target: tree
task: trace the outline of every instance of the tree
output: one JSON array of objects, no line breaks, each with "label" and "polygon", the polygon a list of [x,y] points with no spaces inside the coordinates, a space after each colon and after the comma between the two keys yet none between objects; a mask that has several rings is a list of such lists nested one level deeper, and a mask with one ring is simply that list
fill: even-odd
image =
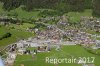
[{"label": "tree", "polygon": [[[60,11],[61,12],[76,11],[82,11],[86,8],[92,8],[92,4],[91,6],[92,0],[5,0],[0,0],[1,1],[5,4],[3,6],[5,10],[11,10],[17,8],[21,5],[24,5],[25,7],[24,6],[25,10],[30,11],[31,11],[35,8],[40,8],[44,9],[42,8],[51,9],[55,9]],[[99,1],[100,0],[96,0],[97,1],[94,0],[92,1],[96,1],[94,2],[94,6],[97,6],[97,4],[95,4],[95,3]],[[95,7],[94,9],[96,9]]]},{"label": "tree", "polygon": [[93,5],[93,15],[98,16],[100,16],[100,0],[94,0],[92,1]]},{"label": "tree", "polygon": [[27,11],[31,11],[33,8],[34,0],[26,0],[25,5],[25,7]]},{"label": "tree", "polygon": [[85,0],[85,5],[84,5],[86,9],[92,9],[92,0]]},{"label": "tree", "polygon": [[20,4],[20,0],[3,0],[4,6],[3,4],[3,8],[9,11],[9,10],[19,7],[21,3]]},{"label": "tree", "polygon": [[85,0],[65,0],[65,1],[69,6],[71,11],[83,11],[85,7],[84,8],[85,2]]}]

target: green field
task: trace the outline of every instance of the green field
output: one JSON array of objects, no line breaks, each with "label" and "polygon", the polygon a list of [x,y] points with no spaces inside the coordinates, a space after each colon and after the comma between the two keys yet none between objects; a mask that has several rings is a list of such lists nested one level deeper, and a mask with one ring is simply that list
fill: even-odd
[{"label": "green field", "polygon": [[71,23],[72,22],[80,22],[80,18],[83,16],[87,17],[91,17],[92,15],[92,10],[90,9],[88,9],[83,12],[70,12],[65,15],[67,15],[71,18],[69,19]]},{"label": "green field", "polygon": [[[94,60],[95,66],[99,66],[100,64],[99,59],[100,61],[100,56],[92,54],[88,52],[83,48],[79,46],[63,46],[60,51],[57,51],[54,49],[50,52],[39,53],[33,57],[31,56],[33,55],[18,55],[14,64],[14,66],[21,66],[19,65],[24,64],[26,66],[57,66],[54,64],[46,63],[45,60],[46,57],[63,58],[71,58],[73,55],[74,58],[83,57],[87,57],[85,58],[90,57],[95,57],[95,62]],[[72,64],[68,63],[61,63],[63,64],[58,64],[58,66],[67,66],[65,65],[70,66],[83,66],[81,64],[71,63]]]},{"label": "green field", "polygon": [[29,12],[28,12],[24,10],[20,9],[22,8],[21,7],[17,8],[15,10],[11,10],[11,11],[7,13],[10,14],[17,13],[19,15],[16,17],[23,19],[23,18],[27,19],[32,18],[37,18],[38,15],[40,11],[34,11],[36,10]]},{"label": "green field", "polygon": [[[1,26],[0,29],[0,36],[4,35],[6,32],[9,32],[13,35],[11,37],[3,39],[4,40],[0,40],[0,48],[8,45],[9,44],[13,43],[21,39],[26,39],[26,38],[34,36],[34,34],[29,32],[24,31],[26,30],[26,28],[30,27],[34,27],[34,24],[24,23],[23,24],[23,25],[10,24],[9,26],[5,27],[6,26]],[[0,1],[0,14],[2,15],[6,15],[10,14],[9,18],[10,17],[12,17],[16,12],[18,14],[17,18],[22,19],[28,19],[33,17],[37,17],[37,16],[39,12],[39,11],[28,12],[21,9],[21,7],[18,8],[14,10],[8,11],[3,10],[2,5],[3,5]],[[15,29],[12,29],[13,28]]]},{"label": "green field", "polygon": [[[13,43],[21,39],[26,39],[26,38],[34,36],[34,34],[30,32],[28,32],[27,33],[26,28],[30,27],[34,27],[34,25],[26,23],[22,24],[24,25],[18,25],[12,24],[6,27],[5,26],[1,26],[0,29],[0,35],[2,35],[6,33],[7,32],[9,32],[13,35],[11,37],[0,40],[0,47],[5,46],[9,44]],[[12,27],[13,27],[13,28],[12,29]]]},{"label": "green field", "polygon": [[[49,10],[50,12],[50,9],[34,9],[34,10],[29,12],[22,9],[23,6],[20,6],[20,7],[13,10],[7,11],[3,10],[2,8],[3,4],[1,2],[0,5],[0,14],[2,14],[9,15],[7,14],[11,15],[8,17],[15,15],[13,14],[17,14],[17,18],[24,19],[36,18],[41,17],[39,15],[41,11],[45,10]],[[80,21],[80,17],[83,16],[91,17],[92,15],[92,10],[90,9],[86,9],[85,11],[81,12],[69,12],[64,14],[67,15],[70,17],[70,21],[73,22],[79,22]],[[55,15],[57,15],[56,13]],[[52,10],[51,9],[51,11],[52,11]]]},{"label": "green field", "polygon": [[8,26],[6,27],[10,28],[14,29],[13,28],[17,30],[27,31],[25,30],[30,27],[34,27],[35,25],[36,24],[24,23],[21,25],[11,24]]},{"label": "green field", "polygon": [[17,14],[17,18],[22,19],[37,18],[38,15],[40,11],[34,10],[30,12],[24,10],[23,11],[21,7],[14,9],[15,10],[5,11],[3,8],[3,3],[0,2],[0,15],[9,15],[9,17],[13,17],[16,13]]}]

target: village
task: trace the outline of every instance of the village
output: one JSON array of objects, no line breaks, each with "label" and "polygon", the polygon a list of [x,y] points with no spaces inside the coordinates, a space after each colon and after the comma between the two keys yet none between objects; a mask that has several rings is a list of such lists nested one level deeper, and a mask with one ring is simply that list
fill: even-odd
[{"label": "village", "polygon": [[[91,47],[93,49],[100,49],[100,40],[95,39],[98,37],[100,37],[100,35],[93,34],[87,33],[87,29],[98,32],[100,32],[100,20],[96,18],[90,17],[82,17],[81,22],[79,24],[75,24],[74,26],[69,23],[68,18],[67,16],[62,16],[60,17],[50,17],[37,19],[36,24],[37,22],[37,21],[42,22],[44,23],[42,24],[46,25],[46,28],[43,30],[41,30],[37,28],[30,28],[30,27],[25,30],[29,32],[33,32],[35,33],[35,37],[31,37],[27,39],[22,39],[17,42],[7,46],[4,50],[6,50],[7,58],[5,60],[5,65],[8,66],[13,66],[14,63],[17,55],[29,54],[33,54],[34,57],[34,54],[36,54],[40,52],[50,52],[54,47],[56,51],[59,51],[61,48],[61,46],[74,45],[80,45],[84,47]],[[1,18],[0,20],[3,22],[0,22],[0,23],[4,25],[8,23],[10,23],[6,21],[10,21],[9,20]],[[52,25],[53,24],[49,24],[46,22],[53,21],[51,20],[55,21],[59,20],[58,21],[57,23]],[[31,50],[27,48],[36,48],[32,50]],[[79,27],[81,28],[78,28]]]},{"label": "village", "polygon": [[100,0],[0,0],[0,66],[100,66]]}]

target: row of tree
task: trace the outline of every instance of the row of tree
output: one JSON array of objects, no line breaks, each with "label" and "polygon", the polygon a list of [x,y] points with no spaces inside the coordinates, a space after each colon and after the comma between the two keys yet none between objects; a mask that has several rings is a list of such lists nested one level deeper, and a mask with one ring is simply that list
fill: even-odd
[{"label": "row of tree", "polygon": [[100,0],[92,0],[93,4],[93,15],[99,16],[100,18]]},{"label": "row of tree", "polygon": [[54,9],[58,10],[62,12],[77,11],[83,11],[85,9],[89,9],[89,8],[93,9],[94,14],[99,14],[100,16],[100,7],[99,9],[100,3],[99,5],[100,1],[100,0],[0,0],[0,1],[4,3],[3,8],[7,10],[15,9],[16,8],[20,6],[20,5],[24,5],[23,9],[28,10],[26,11],[30,11],[34,9],[35,8],[41,8]]},{"label": "row of tree", "polygon": [[5,33],[4,35],[0,36],[0,40],[4,39],[5,38],[11,37],[11,33],[7,32],[9,33]]}]

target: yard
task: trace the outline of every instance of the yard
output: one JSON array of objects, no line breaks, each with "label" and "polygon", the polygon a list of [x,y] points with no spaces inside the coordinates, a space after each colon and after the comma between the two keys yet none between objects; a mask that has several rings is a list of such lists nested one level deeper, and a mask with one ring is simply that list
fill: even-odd
[{"label": "yard", "polygon": [[[31,56],[33,55],[18,55],[15,61],[14,66],[21,66],[19,65],[24,64],[26,66],[57,66],[54,64],[46,63],[45,60],[46,57],[49,57],[56,58],[54,57],[59,58],[71,58],[71,56],[76,57],[74,58],[83,57],[87,57],[85,58],[90,57],[95,57],[95,62],[94,60],[95,66],[99,66],[100,65],[99,60],[100,60],[100,56],[96,55],[94,55],[88,52],[83,48],[79,46],[62,46],[61,50],[59,51],[57,51],[54,49],[50,52],[39,53],[33,57]],[[60,63],[62,64],[58,64],[58,66],[67,66],[65,65],[70,66],[83,66],[81,64],[69,63]]]}]

